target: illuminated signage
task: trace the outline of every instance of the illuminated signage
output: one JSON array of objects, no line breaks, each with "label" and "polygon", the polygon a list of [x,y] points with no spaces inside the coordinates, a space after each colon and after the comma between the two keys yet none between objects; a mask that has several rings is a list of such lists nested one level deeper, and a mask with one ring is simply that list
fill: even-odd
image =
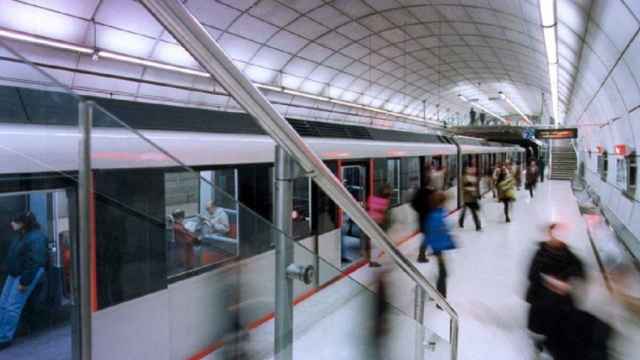
[{"label": "illuminated signage", "polygon": [[536,129],[535,136],[538,139],[573,139],[577,138],[578,132],[576,128],[571,128],[567,129]]},{"label": "illuminated signage", "polygon": [[617,144],[616,146],[615,144],[614,151],[616,155],[618,155],[625,156],[629,154],[629,148],[627,145],[623,144]]}]

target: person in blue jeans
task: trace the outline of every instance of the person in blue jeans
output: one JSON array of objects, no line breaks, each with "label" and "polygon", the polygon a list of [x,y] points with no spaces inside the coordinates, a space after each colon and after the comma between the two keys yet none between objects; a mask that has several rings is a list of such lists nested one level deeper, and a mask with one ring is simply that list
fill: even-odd
[{"label": "person in blue jeans", "polygon": [[0,295],[0,349],[6,348],[11,344],[18,326],[22,311],[33,290],[43,277],[47,258],[47,238],[43,233],[33,213],[27,212],[16,217],[11,223],[11,227],[18,235],[12,242],[5,262],[7,277]]}]

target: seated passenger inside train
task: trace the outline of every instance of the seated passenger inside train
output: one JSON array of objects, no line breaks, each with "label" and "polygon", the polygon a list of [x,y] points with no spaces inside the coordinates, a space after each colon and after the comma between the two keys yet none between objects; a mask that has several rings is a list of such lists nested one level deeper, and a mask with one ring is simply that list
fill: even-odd
[{"label": "seated passenger inside train", "polygon": [[178,260],[181,265],[188,269],[194,268],[195,264],[194,244],[196,246],[199,242],[198,238],[187,229],[184,224],[185,216],[185,211],[178,209],[172,212],[174,237],[176,246],[178,253]]},{"label": "seated passenger inside train", "polygon": [[203,215],[199,215],[202,221],[202,236],[221,235],[226,237],[229,232],[230,228],[228,215],[225,210],[217,206],[214,202],[210,200],[207,203],[206,211]]}]

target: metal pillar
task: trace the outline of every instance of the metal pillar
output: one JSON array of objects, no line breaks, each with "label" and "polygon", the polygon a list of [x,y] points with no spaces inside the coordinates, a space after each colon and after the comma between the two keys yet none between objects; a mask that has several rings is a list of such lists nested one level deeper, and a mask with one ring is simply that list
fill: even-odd
[{"label": "metal pillar", "polygon": [[424,341],[425,333],[423,325],[424,321],[424,309],[426,296],[426,292],[416,284],[414,295],[414,317],[415,321],[419,324],[416,328],[415,349],[415,360],[423,360],[425,350],[424,345]]},{"label": "metal pillar", "polygon": [[277,146],[275,152],[275,166],[276,178],[275,205],[276,211],[275,218],[277,228],[281,231],[276,234],[276,245],[275,274],[276,278],[275,297],[275,327],[274,348],[276,360],[292,360],[293,326],[293,279],[288,276],[288,267],[293,263],[294,257],[293,243],[289,238],[291,230],[291,224],[293,181],[293,175],[295,163],[281,146]]},{"label": "metal pillar", "polygon": [[91,238],[90,199],[92,195],[91,141],[91,135],[93,111],[93,103],[82,101],[79,105],[79,128],[81,132],[79,147],[78,189],[78,213],[79,235],[78,239],[79,279],[80,345],[80,359],[85,360],[90,360],[92,356],[92,345],[91,318],[92,314],[91,303],[91,269],[90,242]]}]

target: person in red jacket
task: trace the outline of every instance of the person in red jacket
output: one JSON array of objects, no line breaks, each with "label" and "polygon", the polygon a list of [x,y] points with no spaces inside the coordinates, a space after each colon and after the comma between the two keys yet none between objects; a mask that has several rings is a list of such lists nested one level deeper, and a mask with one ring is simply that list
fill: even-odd
[{"label": "person in red jacket", "polygon": [[[390,219],[389,208],[393,189],[388,183],[379,188],[378,195],[370,195],[367,201],[367,208],[369,216],[384,230],[386,231],[390,224]],[[369,261],[369,267],[379,267],[380,264],[371,260],[371,239],[367,236],[364,233],[361,238],[361,246],[363,250],[365,259]]]}]

